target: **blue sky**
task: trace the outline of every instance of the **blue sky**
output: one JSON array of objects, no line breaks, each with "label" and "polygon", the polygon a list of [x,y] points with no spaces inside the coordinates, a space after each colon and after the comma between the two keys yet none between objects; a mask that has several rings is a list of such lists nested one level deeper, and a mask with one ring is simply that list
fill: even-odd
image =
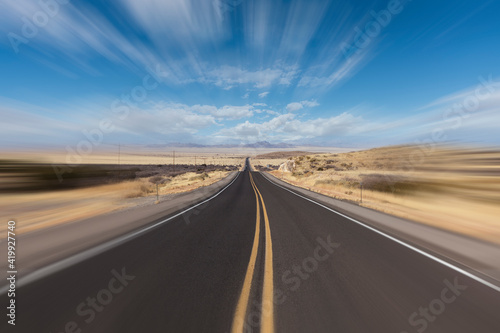
[{"label": "blue sky", "polygon": [[[118,0],[114,2],[49,0],[38,1],[6,0],[0,4],[2,38],[0,46],[0,137],[2,146],[31,145],[68,145],[86,138],[85,134],[101,131],[103,143],[158,143],[181,142],[212,144],[262,141],[361,147],[430,141],[444,141],[489,144],[500,144],[498,133],[500,97],[500,1],[326,1],[196,0]],[[104,121],[108,125],[107,132],[100,127]]]}]

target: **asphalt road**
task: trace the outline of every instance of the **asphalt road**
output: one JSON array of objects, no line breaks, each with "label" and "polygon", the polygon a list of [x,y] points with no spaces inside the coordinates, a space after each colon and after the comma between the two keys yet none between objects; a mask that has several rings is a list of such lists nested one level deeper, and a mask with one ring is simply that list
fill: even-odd
[{"label": "asphalt road", "polygon": [[[271,183],[259,173],[246,171],[240,173],[234,182],[211,200],[179,216],[173,217],[105,251],[21,287],[16,292],[16,326],[9,325],[3,313],[0,332],[104,332],[358,332],[409,332],[500,333],[500,292],[448,266]],[[7,297],[2,293],[0,301],[5,312]]]}]

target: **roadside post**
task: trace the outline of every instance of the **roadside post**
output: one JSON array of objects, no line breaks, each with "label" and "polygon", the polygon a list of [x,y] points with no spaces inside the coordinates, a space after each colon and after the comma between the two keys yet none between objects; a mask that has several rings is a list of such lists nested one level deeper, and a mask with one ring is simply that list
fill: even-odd
[{"label": "roadside post", "polygon": [[363,201],[363,184],[364,183],[360,182],[360,187],[361,191],[360,194],[361,198],[360,203],[364,202]]}]

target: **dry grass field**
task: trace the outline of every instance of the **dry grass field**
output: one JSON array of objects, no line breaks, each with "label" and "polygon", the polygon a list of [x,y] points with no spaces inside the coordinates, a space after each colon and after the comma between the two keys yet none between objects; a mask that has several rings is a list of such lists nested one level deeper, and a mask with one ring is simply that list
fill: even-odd
[{"label": "dry grass field", "polygon": [[233,165],[242,163],[249,152],[253,154],[253,151],[234,152],[227,149],[213,149],[209,151],[197,148],[172,148],[166,149],[126,146],[117,147],[95,150],[87,155],[72,154],[62,150],[29,151],[13,152],[2,152],[2,158],[12,160],[25,160],[29,161],[34,160],[41,162],[50,164],[54,163],[59,164],[116,164],[127,165],[150,164],[162,164],[167,165],[176,164],[199,165],[203,164],[212,165]]},{"label": "dry grass field", "polygon": [[[107,146],[94,148],[90,154],[80,156],[76,153],[69,153],[64,149],[31,150],[27,149],[15,151],[4,151],[0,153],[1,159],[33,161],[49,164],[53,163],[60,164],[68,163],[83,164],[120,164],[127,165],[150,164],[162,164],[167,165],[176,164],[199,165],[203,164],[212,165],[232,165],[243,164],[245,158],[259,156],[265,159],[270,157],[274,158],[276,148],[252,148],[246,147],[218,148],[214,147],[204,148],[189,147],[173,148],[166,148],[126,145]],[[293,148],[282,149],[279,154],[287,154],[286,158],[295,155],[297,151],[303,151],[327,153],[344,152],[352,150],[345,148],[313,147],[297,147]]]},{"label": "dry grass field", "polygon": [[[147,202],[139,198],[156,197],[156,183],[159,183],[158,190],[160,196],[167,194],[189,191],[202,186],[207,186],[224,178],[230,172],[221,170],[204,173],[189,172],[172,177],[158,176],[144,177],[110,184],[65,190],[7,193],[0,193],[0,215],[3,220],[15,219],[17,223],[16,233],[24,233],[38,229],[78,220],[141,204]],[[7,236],[4,229],[0,234],[0,238]]]},{"label": "dry grass field", "polygon": [[[374,209],[496,243],[500,243],[500,151],[491,149],[440,147],[396,146],[347,153],[331,154],[303,154],[286,158],[267,159],[260,163],[258,159],[252,161],[257,169],[266,170],[292,184],[341,199],[349,200]],[[277,166],[286,161],[285,170],[277,170]],[[361,203],[361,183],[363,187],[363,202]]]},{"label": "dry grass field", "polygon": [[252,158],[252,162],[254,166],[260,166],[265,167],[269,166],[270,168],[277,167],[282,163],[291,158],[299,156],[307,155],[328,154],[333,154],[344,153],[349,152],[354,150],[351,148],[339,148],[317,147],[298,147],[303,149],[298,150],[268,151],[264,152],[259,151],[254,154],[247,155]]},{"label": "dry grass field", "polygon": [[[0,217],[4,220],[13,219],[17,221],[17,232],[22,233],[37,229],[78,220],[120,209],[155,201],[157,183],[159,196],[167,194],[189,191],[218,181],[233,171],[239,170],[243,159],[232,159],[233,164],[218,165],[188,164],[167,165],[163,164],[83,164],[70,166],[70,171],[58,175],[56,170],[61,170],[69,166],[62,164],[56,166],[38,161],[34,162],[36,156],[30,155],[31,160],[26,159],[10,160],[4,158],[0,160]],[[5,230],[0,233],[0,237],[5,237]]]}]

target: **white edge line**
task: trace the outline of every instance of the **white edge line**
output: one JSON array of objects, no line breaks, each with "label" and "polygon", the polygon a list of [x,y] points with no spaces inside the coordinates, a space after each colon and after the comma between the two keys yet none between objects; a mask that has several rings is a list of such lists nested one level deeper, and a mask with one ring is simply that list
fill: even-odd
[{"label": "white edge line", "polygon": [[492,289],[500,293],[500,287],[469,272],[437,257],[402,241],[379,230],[348,216],[334,210],[326,206],[308,198],[301,195],[274,182],[265,175],[261,173],[270,183],[298,196],[304,199],[314,203],[328,210],[352,221],[389,239],[412,250],[437,262],[462,274]]},{"label": "white edge line", "polygon": [[[211,197],[166,219],[144,228],[136,231],[116,238],[94,247],[43,267],[18,279],[16,284],[18,288],[29,284],[60,271],[113,248],[144,233],[189,211],[213,199],[223,192],[236,181],[236,179],[240,176],[241,172],[238,172],[238,175],[226,186]],[[5,294],[9,288],[8,285],[0,287],[0,294]]]}]

